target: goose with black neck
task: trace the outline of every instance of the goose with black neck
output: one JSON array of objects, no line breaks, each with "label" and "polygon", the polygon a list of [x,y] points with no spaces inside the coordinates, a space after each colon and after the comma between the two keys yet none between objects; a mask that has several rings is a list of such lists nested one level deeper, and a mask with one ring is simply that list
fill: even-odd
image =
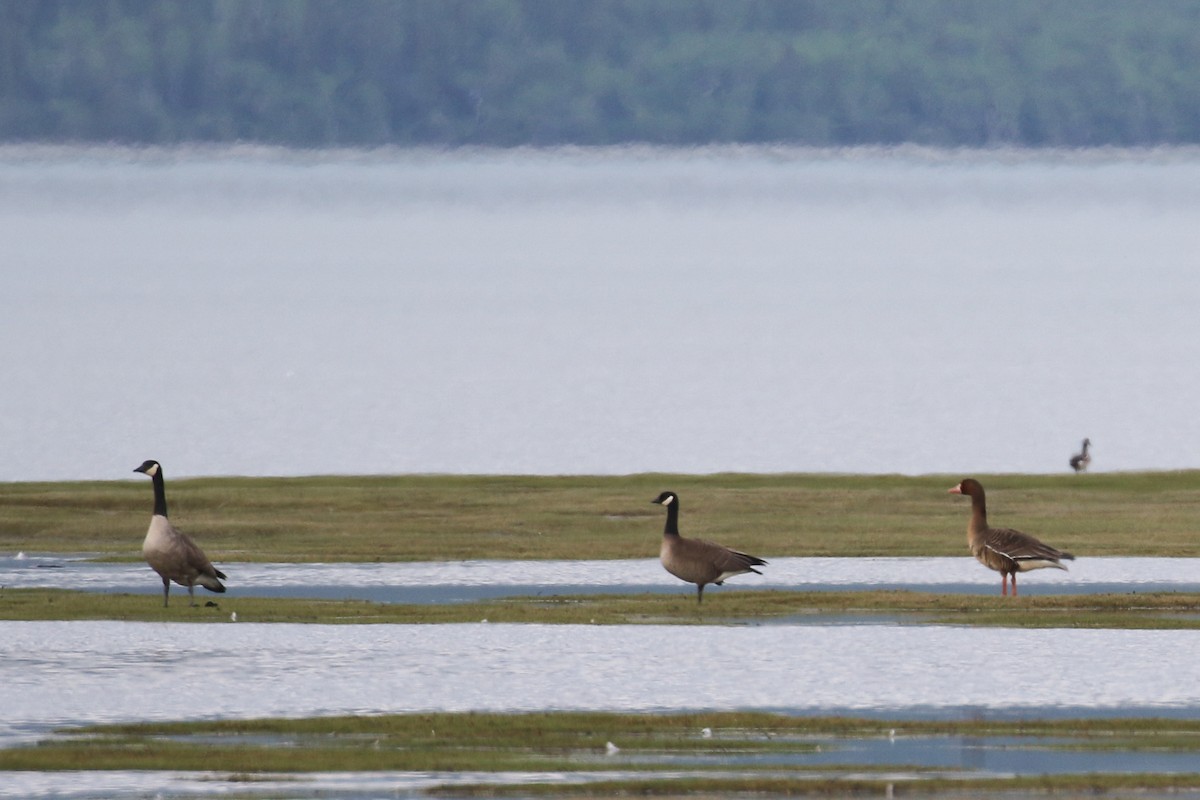
[{"label": "goose with black neck", "polygon": [[172,581],[188,589],[190,606],[194,606],[194,587],[198,584],[213,592],[223,593],[227,590],[220,580],[228,577],[215,567],[190,536],[175,528],[168,519],[163,470],[157,461],[147,460],[133,471],[145,474],[152,479],[154,494],[154,511],[143,545],[143,557],[162,579],[164,608],[169,606],[169,588]]},{"label": "goose with black neck", "polygon": [[681,537],[678,529],[679,499],[675,492],[665,491],[651,502],[667,507],[667,516],[660,553],[660,562],[669,573],[682,580],[697,585],[697,602],[702,604],[703,588],[710,583],[721,586],[727,578],[750,572],[761,574],[755,567],[768,564],[765,560],[706,540]]}]

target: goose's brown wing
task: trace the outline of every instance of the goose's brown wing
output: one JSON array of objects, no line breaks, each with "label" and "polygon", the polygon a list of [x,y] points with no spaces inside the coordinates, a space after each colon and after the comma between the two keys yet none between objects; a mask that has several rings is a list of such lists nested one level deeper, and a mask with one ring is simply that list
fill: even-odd
[{"label": "goose's brown wing", "polygon": [[1059,560],[1073,560],[1074,556],[1044,543],[1032,536],[1016,530],[1004,528],[989,528],[983,543],[985,548],[1013,561],[1020,570],[1052,566],[1062,568]]},{"label": "goose's brown wing", "polygon": [[764,559],[738,551],[710,541],[697,539],[693,540],[699,548],[703,548],[706,559],[711,565],[716,574],[712,582],[719,584],[725,579],[732,576],[749,572],[761,574],[755,567],[768,564]]},{"label": "goose's brown wing", "polygon": [[219,579],[226,579],[226,575],[215,567],[191,537],[175,528],[178,537],[177,541],[187,566],[199,575],[197,582],[213,591],[224,592],[224,587],[219,583]]},{"label": "goose's brown wing", "polygon": [[683,580],[699,584],[706,583],[719,583],[729,577],[747,572],[759,572],[753,567],[765,564],[764,560],[736,551],[706,540],[677,537],[665,537],[661,556],[663,565],[669,572]]}]

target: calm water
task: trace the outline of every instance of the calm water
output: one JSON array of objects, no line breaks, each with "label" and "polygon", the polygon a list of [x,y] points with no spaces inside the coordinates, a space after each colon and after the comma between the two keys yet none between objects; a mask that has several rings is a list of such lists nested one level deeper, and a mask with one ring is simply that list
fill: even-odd
[{"label": "calm water", "polygon": [[147,456],[164,461],[168,475],[443,472],[618,473],[641,471],[1055,472],[1089,435],[1098,471],[1194,467],[1200,450],[1200,418],[1191,412],[1200,377],[1194,310],[1199,302],[1200,155],[1197,151],[1054,153],[792,150],[425,152],[134,151],[0,148],[0,443],[0,480],[124,477]]},{"label": "calm water", "polygon": [[1147,714],[1200,715],[1200,631],[979,629],[951,626],[600,626],[472,623],[452,625],[303,625],[238,623],[4,622],[0,624],[1,746],[47,731],[50,726],[94,722],[422,711],[643,710],[657,711],[759,709],[804,713],[884,714],[891,716],[985,717]]}]

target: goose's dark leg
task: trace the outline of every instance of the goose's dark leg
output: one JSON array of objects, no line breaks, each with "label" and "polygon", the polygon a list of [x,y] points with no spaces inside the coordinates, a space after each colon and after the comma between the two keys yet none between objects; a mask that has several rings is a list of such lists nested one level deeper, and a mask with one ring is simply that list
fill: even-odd
[{"label": "goose's dark leg", "polygon": [[704,585],[705,584],[701,583],[697,585],[698,590],[697,597],[698,601],[698,605],[702,603],[702,596]]},{"label": "goose's dark leg", "polygon": [[163,578],[164,607],[168,607],[169,605],[168,601],[169,593],[170,580],[167,578]]},{"label": "goose's dark leg", "polygon": [[194,584],[189,583],[188,587],[189,599],[189,607],[195,607],[194,596]]},{"label": "goose's dark leg", "polygon": [[1011,573],[1012,587],[1012,596],[1015,597],[1017,596],[1017,590],[1016,573],[1015,571]]}]

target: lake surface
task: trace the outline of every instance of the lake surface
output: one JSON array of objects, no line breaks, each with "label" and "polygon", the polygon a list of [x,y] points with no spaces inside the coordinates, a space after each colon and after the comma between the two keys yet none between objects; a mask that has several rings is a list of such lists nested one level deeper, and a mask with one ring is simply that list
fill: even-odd
[{"label": "lake surface", "polygon": [[0,147],[0,402],[1,480],[120,479],[148,456],[163,461],[168,475],[362,473],[625,473],[642,471],[1057,472],[1086,435],[1094,441],[1094,471],[1197,467],[1200,421],[1190,406],[1200,390],[1194,309],[1199,305],[1200,151],[1051,152],[785,149],[291,152],[246,148],[179,151]]}]

